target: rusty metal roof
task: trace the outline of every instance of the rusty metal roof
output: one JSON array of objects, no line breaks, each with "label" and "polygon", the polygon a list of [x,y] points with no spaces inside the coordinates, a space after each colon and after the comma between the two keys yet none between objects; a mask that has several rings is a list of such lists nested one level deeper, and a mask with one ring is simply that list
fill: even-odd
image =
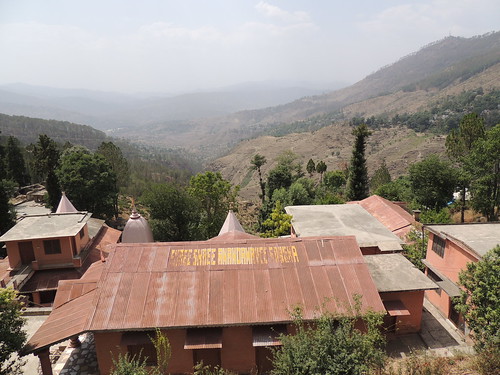
[{"label": "rusty metal roof", "polygon": [[[291,321],[288,310],[298,305],[302,306],[304,319],[312,319],[322,310],[327,309],[332,312],[345,313],[354,306],[356,293],[360,295],[363,308],[383,312],[385,310],[354,236],[339,237],[268,239],[249,239],[232,242],[216,241],[134,244],[117,244],[103,265],[103,270],[92,300],[85,294],[54,309],[56,316],[45,323],[42,329],[47,330],[49,325],[61,324],[67,315],[66,325],[74,325],[82,331],[106,331],[110,330],[129,331],[162,328],[218,327],[222,326],[275,324]],[[70,317],[74,305],[81,305],[80,318],[73,323]],[[63,339],[61,335],[51,338],[54,342]],[[30,343],[40,349],[40,344],[31,339]],[[67,309],[71,309],[69,315],[62,312]],[[81,322],[85,316],[86,324]]]},{"label": "rusty metal roof", "polygon": [[119,244],[109,257],[99,285],[99,293],[95,302],[95,312],[90,326],[90,330],[104,330],[113,329],[126,330],[167,327],[214,326],[285,322],[290,320],[287,310],[296,305],[303,306],[305,319],[311,319],[329,296],[338,300],[326,302],[325,307],[332,311],[345,312],[345,305],[353,307],[355,293],[362,295],[363,306],[378,311],[384,311],[376,288],[354,237],[334,237],[330,238],[286,239],[252,239],[236,244],[230,243],[198,242],[154,244]]},{"label": "rusty metal roof", "polygon": [[58,287],[58,283],[60,280],[77,279],[81,277],[81,275],[76,268],[71,268],[69,269],[57,269],[43,270],[35,271],[33,275],[29,279],[21,288],[21,292],[25,293],[37,291],[50,290],[54,290]]},{"label": "rusty metal roof", "polygon": [[91,316],[93,309],[92,303],[96,289],[93,289],[82,295],[61,305],[53,310],[47,319],[30,339],[23,350],[23,355],[63,341],[71,337],[86,331],[89,316]]},{"label": "rusty metal roof", "polygon": [[356,203],[362,206],[367,211],[377,219],[386,227],[395,234],[401,238],[404,238],[409,232],[415,221],[414,217],[400,206],[386,199],[376,195],[373,195],[358,202],[348,202],[351,203]]}]

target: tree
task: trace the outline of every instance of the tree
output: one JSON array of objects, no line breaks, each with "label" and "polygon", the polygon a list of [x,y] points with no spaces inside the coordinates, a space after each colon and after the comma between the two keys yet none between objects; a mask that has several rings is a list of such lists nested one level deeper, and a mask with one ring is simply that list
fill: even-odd
[{"label": "tree", "polygon": [[123,155],[121,149],[112,142],[102,142],[95,153],[101,154],[111,167],[112,171],[116,174],[117,186],[119,188],[126,187],[128,184],[130,176],[129,170],[129,166],[128,162]]},{"label": "tree", "polygon": [[[385,358],[384,346],[385,342],[382,334],[379,328],[382,322],[382,315],[370,312],[361,314],[359,304],[351,315],[337,315],[326,312],[311,322],[303,321],[301,308],[297,308],[292,312],[293,322],[295,333],[290,335],[281,335],[282,348],[273,350],[273,368],[271,375],[300,375],[319,374],[342,375],[356,375],[368,373],[372,370],[382,368]],[[366,332],[362,332],[355,327],[360,319],[366,328]]]},{"label": "tree", "polygon": [[393,201],[401,201],[410,202],[415,198],[411,189],[411,182],[407,176],[400,176],[399,178],[383,185],[379,186],[373,193],[387,199]]},{"label": "tree", "polygon": [[298,155],[289,150],[283,152],[277,159],[277,165],[269,172],[266,185],[267,193],[267,197],[272,197],[274,190],[282,188],[288,189],[292,183],[303,176],[301,164],[297,162]]},{"label": "tree", "polygon": [[34,159],[34,165],[38,173],[46,182],[46,188],[48,195],[48,203],[54,212],[61,198],[61,191],[58,178],[55,172],[59,166],[61,154],[57,145],[51,138],[44,134],[41,134],[37,143],[32,148]]},{"label": "tree", "polygon": [[[116,176],[116,191],[118,191],[122,188],[126,187],[128,184],[130,176],[129,171],[129,166],[127,160],[123,156],[121,149],[117,146],[111,142],[102,142],[98,148],[96,152],[104,157],[104,158],[108,163]],[[119,216],[118,215],[118,196],[117,194],[114,203],[115,217]]]},{"label": "tree", "polygon": [[24,345],[27,337],[26,332],[22,329],[25,321],[21,315],[22,305],[17,299],[17,293],[11,288],[0,288],[0,375],[5,375],[22,374],[21,367],[23,364],[18,358],[20,351]]},{"label": "tree", "polygon": [[476,347],[479,351],[490,348],[496,348],[498,356],[500,353],[500,262],[500,245],[498,245],[488,252],[480,261],[468,263],[466,269],[460,272],[459,277],[459,284],[463,287],[456,308],[463,314],[467,325],[471,328]]},{"label": "tree", "polygon": [[420,162],[412,164],[409,169],[409,178],[411,182],[412,191],[415,197],[416,202],[429,209],[440,209],[446,206],[453,198],[453,193],[457,184],[457,175],[455,170],[448,161],[440,160],[437,155],[430,155]]},{"label": "tree", "polygon": [[190,179],[188,193],[198,201],[201,209],[200,230],[203,239],[207,239],[216,236],[220,230],[230,209],[236,209],[236,198],[238,193],[239,187],[233,187],[229,181],[225,180],[219,172],[210,172],[200,173]]},{"label": "tree", "polygon": [[322,182],[323,185],[332,191],[336,192],[340,190],[346,183],[346,179],[345,174],[343,171],[338,170],[334,171],[326,172],[324,175]]},{"label": "tree", "polygon": [[484,123],[483,119],[474,113],[466,115],[461,119],[458,130],[454,128],[446,138],[446,147],[448,156],[454,160],[458,165],[460,167],[459,182],[461,186],[461,222],[465,222],[466,195],[466,191],[470,184],[470,175],[469,175],[463,171],[465,160],[470,154],[476,141],[480,139],[484,138],[485,132]]},{"label": "tree", "polygon": [[327,169],[327,165],[323,161],[319,161],[317,164],[316,169],[319,174],[320,172],[320,183],[321,183],[323,179],[323,175],[326,171]]},{"label": "tree", "polygon": [[489,221],[497,220],[499,216],[500,211],[500,124],[487,131],[484,138],[476,141],[471,152],[465,160],[465,169],[471,177],[471,183],[470,187],[471,193],[471,203],[474,209],[480,212],[487,217]]},{"label": "tree", "polygon": [[262,235],[262,237],[278,237],[282,235],[286,235],[290,234],[291,222],[292,216],[285,213],[282,203],[278,200],[275,205],[275,207],[270,215],[270,217],[262,223],[262,227],[263,227],[265,231]]},{"label": "tree", "polygon": [[9,197],[6,186],[6,181],[0,181],[0,234],[6,233],[15,223],[15,219],[16,215],[12,208],[9,204]]},{"label": "tree", "polygon": [[310,158],[306,166],[306,170],[309,174],[309,175],[311,178],[313,174],[316,170],[316,166],[313,160],[311,159]]},{"label": "tree", "polygon": [[25,185],[28,180],[26,168],[24,158],[21,151],[18,140],[11,136],[8,139],[7,146],[5,151],[6,167],[6,172],[7,178],[14,181],[21,186]]},{"label": "tree", "polygon": [[97,217],[111,218],[114,214],[114,203],[118,192],[116,188],[116,177],[110,166],[100,154],[91,153],[88,149],[79,146],[75,146],[64,151],[61,157],[61,162],[56,174],[60,181],[62,187],[65,192],[77,209],[90,211]]},{"label": "tree", "polygon": [[429,236],[428,233],[421,230],[415,226],[412,226],[411,230],[406,237],[406,243],[402,245],[403,249],[403,255],[414,265],[423,272],[426,267],[421,260],[426,258],[427,245]]},{"label": "tree", "polygon": [[251,161],[251,170],[257,170],[259,177],[259,184],[261,191],[260,197],[262,202],[263,205],[265,201],[266,188],[265,190],[266,185],[264,181],[263,180],[261,168],[267,161],[265,157],[259,154],[255,154]]},{"label": "tree", "polygon": [[198,229],[200,218],[200,208],[196,200],[183,188],[177,185],[171,184],[155,184],[146,191],[141,198],[141,203],[147,206],[150,217],[150,222],[155,239],[159,241],[184,241],[201,239]]},{"label": "tree", "polygon": [[391,176],[387,166],[386,163],[385,159],[383,159],[381,166],[375,171],[370,181],[370,187],[371,191],[374,191],[379,187],[383,185],[387,184],[391,182]]},{"label": "tree", "polygon": [[346,195],[348,200],[361,200],[367,197],[369,192],[368,175],[365,156],[366,140],[371,134],[371,132],[365,124],[361,124],[355,128],[352,133],[355,137],[355,140],[350,164]]}]

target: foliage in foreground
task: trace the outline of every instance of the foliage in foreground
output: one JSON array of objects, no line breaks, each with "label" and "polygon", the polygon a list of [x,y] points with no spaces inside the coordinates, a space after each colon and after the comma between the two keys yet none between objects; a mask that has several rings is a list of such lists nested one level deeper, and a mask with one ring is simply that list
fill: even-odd
[{"label": "foliage in foreground", "polygon": [[22,305],[17,299],[17,293],[11,288],[0,288],[0,375],[13,375],[22,374],[21,366],[24,364],[19,360],[18,355],[26,340],[26,332],[23,330],[24,320],[21,315]]},{"label": "foliage in foreground", "polygon": [[157,327],[156,329],[154,337],[149,337],[155,349],[156,355],[156,366],[147,366],[147,357],[142,357],[142,352],[137,356],[126,353],[123,356],[120,352],[117,359],[112,358],[113,364],[111,375],[158,375],[167,374],[167,369],[171,356],[171,347],[168,339]]},{"label": "foliage in foreground", "polygon": [[[274,357],[272,375],[330,374],[337,375],[364,374],[371,370],[382,367],[385,361],[384,338],[379,328],[382,322],[382,315],[371,312],[361,315],[359,302],[352,315],[337,315],[325,313],[318,318],[311,322],[305,322],[302,317],[302,312],[300,308],[296,308],[292,314],[296,334],[281,336],[282,347],[273,351]],[[366,332],[361,332],[358,328],[358,321],[363,321]]]},{"label": "foliage in foreground", "polygon": [[476,348],[480,353],[483,350],[490,350],[500,358],[500,245],[498,245],[488,252],[480,261],[468,263],[467,268],[459,274],[459,283],[463,288],[457,304],[457,308],[464,316],[466,322],[472,332]]}]

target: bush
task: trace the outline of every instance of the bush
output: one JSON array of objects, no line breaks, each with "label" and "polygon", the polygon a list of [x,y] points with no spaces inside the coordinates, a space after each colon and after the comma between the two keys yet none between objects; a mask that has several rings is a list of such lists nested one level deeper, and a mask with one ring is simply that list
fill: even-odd
[{"label": "bush", "polygon": [[[282,348],[273,350],[273,366],[272,375],[330,374],[335,375],[363,374],[373,369],[382,367],[385,361],[385,354],[383,347],[385,342],[379,328],[382,322],[382,315],[371,312],[364,314],[360,314],[360,306],[357,302],[357,307],[348,315],[336,315],[329,313],[325,313],[310,323],[302,320],[302,310],[298,307],[292,312],[293,322],[296,331],[295,335],[281,335]],[[362,332],[356,327],[360,319],[366,328],[366,332]]]}]

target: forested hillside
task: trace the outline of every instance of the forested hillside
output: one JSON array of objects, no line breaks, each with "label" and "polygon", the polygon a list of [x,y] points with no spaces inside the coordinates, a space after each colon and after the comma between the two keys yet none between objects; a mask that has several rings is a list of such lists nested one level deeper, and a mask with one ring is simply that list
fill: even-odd
[{"label": "forested hillside", "polygon": [[[429,112],[433,116],[448,116],[447,106],[454,107],[453,102],[466,104],[445,125],[444,131],[456,125],[458,117],[468,110],[470,105],[490,111],[494,109],[488,102],[497,100],[498,93],[493,91],[500,89],[500,31],[473,38],[448,37],[424,47],[420,50],[370,75],[352,86],[323,95],[306,97],[287,104],[258,110],[244,111],[218,118],[175,122],[158,122],[147,127],[124,129],[118,134],[158,145],[186,147],[207,160],[226,152],[240,141],[265,134],[282,135],[297,131],[312,131],[339,121],[348,122],[354,117],[370,118],[379,115],[391,126],[412,124],[412,128],[421,130],[434,127],[435,119],[426,115],[420,116],[417,112]],[[477,93],[483,104],[473,98],[459,97],[464,91]],[[396,115],[403,116],[404,122],[397,118],[393,121]],[[406,120],[405,115],[419,117]],[[493,122],[497,112],[490,115]]]}]

